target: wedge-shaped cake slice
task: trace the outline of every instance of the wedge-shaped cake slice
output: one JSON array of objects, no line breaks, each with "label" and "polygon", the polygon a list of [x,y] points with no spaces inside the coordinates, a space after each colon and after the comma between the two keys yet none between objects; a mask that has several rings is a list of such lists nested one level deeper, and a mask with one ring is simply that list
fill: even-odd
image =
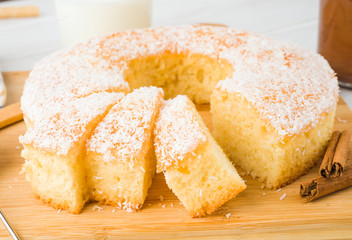
[{"label": "wedge-shaped cake slice", "polygon": [[88,199],[88,194],[86,185],[86,181],[83,163],[83,156],[85,152],[85,144],[94,129],[114,104],[123,97],[123,93],[112,93],[103,92],[99,93],[94,93],[86,97],[77,99],[72,102],[64,112],[56,114],[27,130],[24,136],[20,136],[20,141],[24,147],[21,155],[26,159],[23,167],[27,180],[31,182],[33,192],[36,197],[58,209],[64,209],[72,213],[79,213]]},{"label": "wedge-shaped cake slice", "polygon": [[150,186],[156,169],[156,161],[154,152],[152,135],[156,117],[163,99],[163,92],[161,88],[151,87],[144,87],[136,90],[124,97],[122,101],[115,105],[101,122],[100,122],[87,143],[87,155],[85,160],[87,168],[87,179],[91,200],[106,204],[110,204],[129,211],[133,211],[141,208],[147,195]]},{"label": "wedge-shaped cake slice", "polygon": [[157,172],[164,172],[167,185],[169,186],[193,217],[200,217],[211,213],[227,201],[231,199],[247,187],[232,164],[213,138],[202,120],[193,103],[185,96],[177,96],[176,98],[166,101],[160,111],[158,116],[154,133],[155,136],[154,141],[157,160]]}]

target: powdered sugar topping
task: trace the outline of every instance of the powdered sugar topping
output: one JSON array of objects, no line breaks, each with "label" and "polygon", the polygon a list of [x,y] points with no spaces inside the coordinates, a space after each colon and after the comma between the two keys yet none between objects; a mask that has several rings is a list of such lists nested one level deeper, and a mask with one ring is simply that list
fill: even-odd
[{"label": "powdered sugar topping", "polygon": [[103,120],[98,125],[94,131],[91,138],[87,141],[87,150],[96,152],[103,155],[103,159],[108,162],[117,160],[124,161],[132,160],[141,153],[145,151],[146,141],[151,138],[152,130],[154,126],[154,121],[158,112],[163,96],[163,90],[155,87],[142,87],[125,96],[120,102],[113,107]]},{"label": "powdered sugar topping", "polygon": [[223,91],[240,94],[243,97],[258,111],[262,119],[266,120],[277,132],[280,137],[290,136],[304,132],[315,126],[325,114],[330,113],[336,106],[338,95],[338,89],[337,80],[334,73],[325,59],[319,55],[302,49],[293,45],[273,40],[268,41],[264,39],[254,37],[248,40],[248,45],[242,46],[243,54],[237,58],[237,62],[233,76],[225,80],[218,83],[217,88]]},{"label": "powdered sugar topping", "polygon": [[157,168],[158,172],[162,171],[171,166],[175,166],[184,159],[186,155],[191,153],[196,150],[198,146],[207,141],[207,137],[205,131],[200,124],[200,118],[192,102],[186,96],[180,95],[173,99],[165,101],[164,105],[161,109],[156,124],[154,132],[155,138],[155,151],[158,159]]},{"label": "powdered sugar topping", "polygon": [[83,135],[87,134],[89,125],[96,117],[101,116],[105,113],[108,107],[116,103],[119,99],[123,97],[123,93],[111,93],[104,92],[100,93],[94,93],[86,97],[74,100],[66,110],[61,113],[57,113],[48,119],[44,119],[33,127],[28,129],[24,136],[20,136],[20,142],[23,144],[30,144],[39,149],[57,153],[59,155],[66,155],[75,144],[81,140]]},{"label": "powdered sugar topping", "polygon": [[128,62],[133,59],[150,55],[161,56],[165,53],[199,54],[206,55],[218,60],[223,59],[232,64],[234,68],[233,76],[219,83],[217,88],[223,91],[239,93],[259,112],[261,117],[273,126],[281,137],[297,134],[314,127],[325,113],[329,113],[336,105],[338,94],[337,79],[327,62],[319,55],[299,48],[295,46],[244,31],[240,31],[229,28],[194,25],[163,27],[149,29],[131,30],[89,40],[70,49],[66,49],[52,54],[36,65],[26,82],[21,103],[25,116],[34,123],[42,121],[64,111],[76,99],[98,92],[107,91],[111,92],[128,91],[128,84],[124,80],[123,72],[128,68]]}]

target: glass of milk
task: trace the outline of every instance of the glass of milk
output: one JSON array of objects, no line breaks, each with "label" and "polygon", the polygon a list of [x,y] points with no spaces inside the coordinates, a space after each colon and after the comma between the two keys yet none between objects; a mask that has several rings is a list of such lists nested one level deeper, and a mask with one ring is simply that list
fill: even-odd
[{"label": "glass of milk", "polygon": [[55,0],[58,22],[61,33],[62,42],[65,47],[70,46],[96,36],[130,29],[150,27],[151,18],[151,0]]}]

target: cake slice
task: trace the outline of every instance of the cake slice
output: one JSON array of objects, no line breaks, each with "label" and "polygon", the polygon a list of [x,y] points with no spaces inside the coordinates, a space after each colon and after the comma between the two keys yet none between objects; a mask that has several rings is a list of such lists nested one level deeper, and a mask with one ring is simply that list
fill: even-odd
[{"label": "cake slice", "polygon": [[119,207],[128,211],[133,211],[141,208],[147,195],[150,186],[156,169],[156,161],[154,152],[152,135],[156,117],[163,98],[163,93],[162,89],[154,87],[144,87],[136,90],[124,97],[122,101],[115,105],[101,122],[100,122],[87,143],[87,155],[85,159],[85,164],[87,168],[87,181],[89,188],[90,196],[90,200]]},{"label": "cake slice", "polygon": [[122,93],[114,93],[103,92],[99,93],[94,93],[86,97],[77,99],[72,102],[63,113],[58,113],[28,129],[24,136],[20,136],[20,141],[24,147],[21,155],[26,159],[22,169],[26,174],[27,180],[31,182],[32,190],[35,196],[45,202],[58,209],[64,209],[72,213],[79,213],[88,199],[88,194],[86,185],[84,167],[82,163],[86,141],[96,126],[115,103],[124,96]]},{"label": "cake slice", "polygon": [[213,138],[202,120],[193,103],[185,96],[181,95],[165,102],[158,116],[154,133],[155,137],[154,142],[157,159],[157,172],[163,171],[165,175],[166,183],[180,200],[193,217],[200,217],[211,213],[227,201],[231,199],[246,188],[245,183],[238,174],[236,170]]}]

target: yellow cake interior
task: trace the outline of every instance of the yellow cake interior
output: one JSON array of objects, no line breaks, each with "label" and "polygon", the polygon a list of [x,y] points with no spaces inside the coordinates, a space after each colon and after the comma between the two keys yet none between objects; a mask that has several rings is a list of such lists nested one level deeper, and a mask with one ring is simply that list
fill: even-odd
[{"label": "yellow cake interior", "polygon": [[102,155],[94,152],[88,152],[85,162],[87,169],[87,182],[89,189],[89,197],[91,201],[98,201],[99,203],[112,205],[125,210],[136,210],[141,208],[146,198],[156,170],[156,163],[152,141],[151,139],[145,143],[143,147],[146,151],[141,154],[135,159],[132,160],[135,162],[132,167],[130,162],[121,162],[117,157],[116,161],[105,162]]},{"label": "yellow cake interior", "polygon": [[[201,217],[214,211],[219,207],[245,189],[246,185],[231,162],[212,136],[192,102],[185,96],[179,96],[166,102],[158,117],[156,125],[155,136],[159,136],[154,139],[157,159],[158,171],[163,171],[165,176],[166,182],[169,187],[180,200],[187,210],[191,213],[192,217]],[[182,142],[190,142],[194,141],[195,146],[190,148],[186,145],[182,145]],[[185,155],[177,160],[174,157],[181,153],[185,153]],[[174,148],[169,147],[174,143],[181,142],[181,144]],[[200,136],[194,135],[194,133],[200,133]],[[182,134],[188,130],[188,134]]]},{"label": "yellow cake interior", "polygon": [[152,179],[156,171],[156,162],[153,144],[153,131],[159,108],[163,100],[163,94],[162,89],[153,87],[147,88],[140,88],[125,96],[120,102],[116,104],[98,125],[87,143],[87,153],[84,165],[86,166],[87,182],[91,201],[97,201],[100,203],[109,204],[128,211],[136,210],[141,208],[147,196],[149,187],[151,186]]},{"label": "yellow cake interior", "polygon": [[88,199],[84,173],[81,154],[79,152],[79,148],[73,149],[65,156],[59,156],[53,153],[46,153],[38,150],[28,145],[23,149],[22,156],[26,158],[23,168],[25,171],[27,180],[31,182],[33,192],[36,197],[58,209],[64,209],[73,213],[79,213]]},{"label": "yellow cake interior", "polygon": [[[307,132],[280,140],[277,134],[259,115],[253,108],[249,108],[249,104],[241,97],[234,94],[230,95],[223,93],[215,92],[211,102],[215,138],[233,162],[239,165],[254,177],[264,182],[268,188],[276,188],[286,185],[308,171],[323,155],[332,131],[335,110],[323,117],[318,126]],[[210,96],[218,81],[232,76],[233,68],[226,60],[218,61],[207,56],[194,54],[189,56],[180,54],[176,55],[166,54],[162,56],[151,56],[144,58],[138,58],[129,62],[129,69],[125,71],[125,78],[132,88],[154,85],[164,88],[166,99],[174,97],[179,94],[184,94],[197,104],[209,103]]]},{"label": "yellow cake interior", "polygon": [[194,155],[190,155],[182,162],[177,167],[168,169],[164,172],[166,181],[168,185],[181,201],[187,210],[191,213],[192,217],[200,217],[211,213],[226,202],[231,199],[246,188],[246,186],[241,178],[226,156],[223,151],[215,141],[212,139],[195,150]]},{"label": "yellow cake interior", "polygon": [[331,136],[334,120],[335,111],[333,111],[322,118],[315,128],[297,135],[280,139],[276,131],[263,120],[260,117],[259,113],[243,98],[239,94],[223,92],[217,89],[214,92],[211,99],[211,108],[214,130],[214,136],[225,152],[229,154],[231,159],[254,177],[265,183],[266,187],[271,188],[278,188],[292,182],[307,171],[318,162],[323,155],[328,142]]},{"label": "yellow cake interior", "polygon": [[161,56],[150,56],[143,58],[137,58],[129,62],[129,67],[124,73],[124,77],[132,89],[138,88],[144,86],[155,86],[163,88],[166,99],[175,97],[180,94],[182,95],[186,95],[193,101],[198,104],[209,103],[210,95],[218,81],[222,80],[229,76],[231,76],[233,72],[233,66],[224,60],[217,60],[210,57],[198,54],[187,55],[181,54],[164,54]]},{"label": "yellow cake interior", "polygon": [[53,152],[40,150],[36,148],[32,145],[28,144],[24,144],[24,148],[21,153],[22,157],[26,159],[22,169],[25,171],[27,180],[31,183],[33,194],[42,201],[58,209],[64,209],[72,213],[80,213],[84,205],[88,200],[88,187],[86,181],[86,176],[84,163],[83,161],[85,153],[85,145],[92,132],[112,106],[112,104],[106,106],[105,113],[96,115],[82,130],[84,132],[78,141],[72,146],[67,154],[63,155],[59,155]]}]

